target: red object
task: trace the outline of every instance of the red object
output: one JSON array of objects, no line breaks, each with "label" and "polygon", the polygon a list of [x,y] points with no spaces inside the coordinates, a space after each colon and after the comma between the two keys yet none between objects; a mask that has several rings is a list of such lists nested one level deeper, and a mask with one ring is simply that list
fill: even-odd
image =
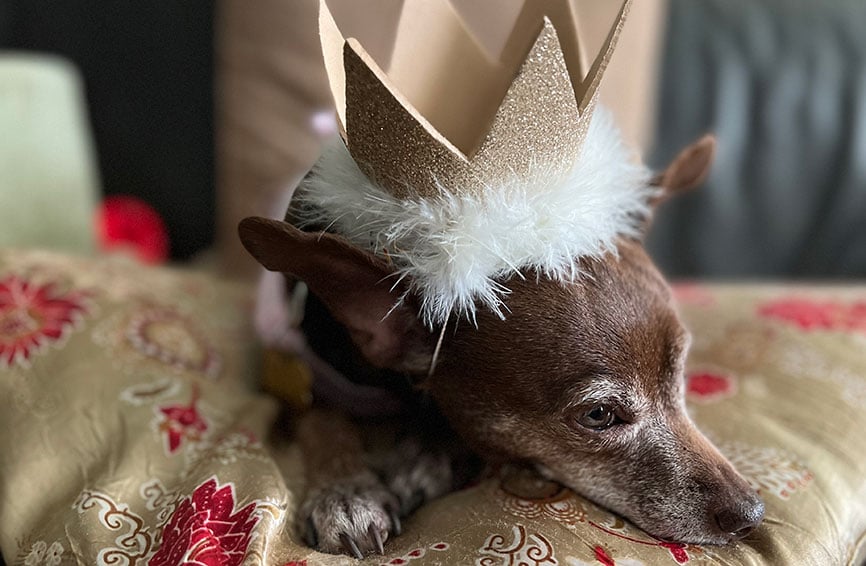
[{"label": "red object", "polygon": [[791,297],[765,303],[759,306],[758,312],[762,316],[784,321],[798,326],[804,330],[817,330],[858,331],[862,332],[866,331],[866,302],[860,301],[849,303],[827,300],[814,300],[806,298]]},{"label": "red object", "polygon": [[231,484],[220,486],[213,477],[197,487],[191,496],[184,499],[179,503],[162,532],[162,542],[157,552],[148,562],[148,566],[179,566],[183,565],[222,566],[240,566],[245,560],[253,529],[261,518],[255,512],[258,504],[254,501],[236,512],[233,488]]},{"label": "red object", "polygon": [[598,561],[604,566],[615,566],[615,562],[606,551],[603,547],[597,545],[594,549],[595,556]]},{"label": "red object", "polygon": [[193,389],[193,401],[188,405],[175,404],[156,408],[160,417],[159,428],[165,435],[165,447],[168,454],[172,455],[179,451],[184,440],[195,442],[199,441],[209,428],[207,423],[200,414],[196,406],[197,400],[197,390]]},{"label": "red object", "polygon": [[660,542],[659,545],[668,549],[676,562],[681,564],[685,563],[689,561],[689,557],[685,549],[685,545],[680,543],[668,542]]},{"label": "red object", "polygon": [[170,246],[167,229],[160,215],[147,203],[137,197],[117,195],[107,197],[97,211],[96,222],[97,237],[102,251],[115,251],[125,248],[141,261],[148,264],[160,264],[168,258]]},{"label": "red object", "polygon": [[736,386],[734,380],[729,376],[705,372],[688,374],[686,385],[688,396],[693,399],[698,399],[708,401],[721,399],[732,396],[736,391]]},{"label": "red object", "polygon": [[0,280],[0,370],[15,366],[28,367],[31,359],[36,353],[50,345],[61,343],[63,339],[74,327],[77,320],[88,312],[84,293],[78,292],[61,293],[51,283],[40,285],[17,276],[12,275]]}]

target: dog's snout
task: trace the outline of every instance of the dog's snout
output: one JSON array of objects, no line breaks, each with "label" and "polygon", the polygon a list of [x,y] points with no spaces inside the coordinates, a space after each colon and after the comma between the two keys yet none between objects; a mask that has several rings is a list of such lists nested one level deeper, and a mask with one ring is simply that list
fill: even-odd
[{"label": "dog's snout", "polygon": [[761,522],[764,516],[764,502],[756,496],[741,500],[733,505],[727,505],[716,511],[715,518],[717,525],[722,532],[730,536],[735,540],[741,539],[751,533]]}]

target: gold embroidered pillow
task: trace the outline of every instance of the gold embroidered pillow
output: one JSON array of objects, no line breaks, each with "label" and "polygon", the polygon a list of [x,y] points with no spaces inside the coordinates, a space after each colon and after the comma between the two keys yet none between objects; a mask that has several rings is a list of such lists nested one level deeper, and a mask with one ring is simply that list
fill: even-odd
[{"label": "gold embroidered pillow", "polygon": [[70,258],[47,253],[0,250],[0,431],[0,547],[8,564],[181,564],[238,564],[246,556],[260,556],[270,540],[261,536],[283,524],[289,496],[279,471],[262,444],[277,411],[274,401],[253,393],[252,333],[247,324],[252,299],[248,288],[216,282],[198,273],[146,268],[120,258],[99,260]]}]

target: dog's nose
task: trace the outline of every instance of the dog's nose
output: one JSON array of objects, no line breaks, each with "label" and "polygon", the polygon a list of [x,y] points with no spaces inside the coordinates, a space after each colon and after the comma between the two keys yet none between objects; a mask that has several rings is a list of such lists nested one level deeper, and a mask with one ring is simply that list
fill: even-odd
[{"label": "dog's nose", "polygon": [[754,530],[760,523],[764,516],[764,502],[760,499],[755,497],[740,501],[736,504],[725,507],[717,511],[715,515],[715,519],[718,526],[721,531],[732,536],[734,540],[740,539],[746,536]]}]

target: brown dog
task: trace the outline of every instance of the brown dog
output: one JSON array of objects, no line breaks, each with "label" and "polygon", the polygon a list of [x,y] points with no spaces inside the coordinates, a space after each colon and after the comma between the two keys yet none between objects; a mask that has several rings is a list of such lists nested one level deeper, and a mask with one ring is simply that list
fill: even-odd
[{"label": "brown dog", "polygon": [[[238,228],[245,247],[267,268],[302,280],[344,328],[365,359],[375,367],[406,375],[429,395],[462,439],[489,462],[528,461],[544,474],[624,516],[656,537],[684,542],[724,544],[745,536],[761,522],[765,508],[755,492],[690,421],[684,406],[683,367],[690,336],[677,316],[668,287],[637,240],[620,239],[617,252],[598,260],[581,260],[582,276],[570,285],[531,274],[506,281],[508,316],[503,320],[482,309],[475,327],[463,323],[445,333],[434,371],[429,372],[438,337],[421,323],[411,297],[396,303],[407,287],[405,280],[393,288],[392,266],[334,234],[304,232],[284,222],[249,217]],[[307,458],[310,491],[298,514],[306,541],[326,552],[345,552],[358,556],[379,549],[390,533],[399,532],[399,519],[422,501],[449,491],[455,482],[451,447],[426,449],[413,439],[395,448],[413,456],[384,463],[376,476],[367,462],[359,433],[347,419],[313,410],[300,425],[299,436]],[[663,189],[652,204],[700,183],[709,169],[715,144],[708,136],[684,150],[652,184]]]}]

